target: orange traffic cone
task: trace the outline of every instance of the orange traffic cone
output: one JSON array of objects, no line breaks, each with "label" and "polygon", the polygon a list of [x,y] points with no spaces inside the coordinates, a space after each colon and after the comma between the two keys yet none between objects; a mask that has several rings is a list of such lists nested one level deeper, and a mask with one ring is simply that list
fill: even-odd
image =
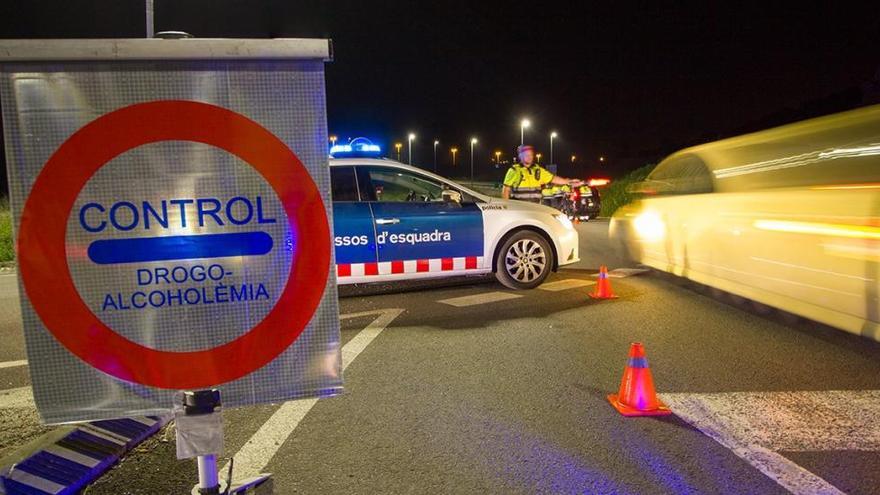
[{"label": "orange traffic cone", "polygon": [[643,345],[639,343],[632,343],[629,353],[629,358],[622,379],[618,394],[612,394],[607,397],[612,406],[625,416],[651,416],[672,414],[670,409],[657,398],[651,371],[648,365]]},{"label": "orange traffic cone", "polygon": [[607,266],[601,265],[596,286],[596,288],[593,293],[588,294],[590,297],[596,299],[611,299],[619,297],[613,293],[608,277]]}]

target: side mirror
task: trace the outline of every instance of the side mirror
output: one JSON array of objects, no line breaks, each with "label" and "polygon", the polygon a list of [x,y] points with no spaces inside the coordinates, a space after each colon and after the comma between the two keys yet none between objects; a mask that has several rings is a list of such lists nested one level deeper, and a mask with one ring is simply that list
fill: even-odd
[{"label": "side mirror", "polygon": [[454,203],[460,205],[462,200],[462,196],[460,192],[450,189],[446,189],[441,192],[441,196],[444,203]]}]

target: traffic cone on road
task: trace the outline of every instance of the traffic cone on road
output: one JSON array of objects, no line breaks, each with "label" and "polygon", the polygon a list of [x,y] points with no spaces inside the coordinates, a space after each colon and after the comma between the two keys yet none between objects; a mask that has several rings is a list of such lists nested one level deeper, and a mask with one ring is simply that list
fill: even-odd
[{"label": "traffic cone on road", "polygon": [[651,416],[672,414],[670,409],[657,398],[652,375],[646,357],[644,347],[641,343],[632,343],[629,353],[629,358],[621,382],[618,394],[612,394],[608,396],[608,400],[614,408],[624,416]]},{"label": "traffic cone on road", "polygon": [[595,290],[589,294],[590,297],[596,299],[611,299],[619,297],[613,293],[608,277],[607,266],[601,265]]}]

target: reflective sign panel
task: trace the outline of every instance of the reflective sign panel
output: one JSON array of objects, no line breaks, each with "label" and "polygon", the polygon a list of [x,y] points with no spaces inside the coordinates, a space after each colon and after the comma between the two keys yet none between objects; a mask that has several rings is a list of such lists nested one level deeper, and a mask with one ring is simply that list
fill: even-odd
[{"label": "reflective sign panel", "polygon": [[2,65],[0,89],[17,244],[24,324],[36,402],[46,422],[65,422],[168,411],[175,390],[221,387],[225,406],[236,406],[334,394],[341,390],[338,313],[330,238],[331,220],[323,66],[321,58],[279,58],[263,60],[106,60],[9,62]]}]

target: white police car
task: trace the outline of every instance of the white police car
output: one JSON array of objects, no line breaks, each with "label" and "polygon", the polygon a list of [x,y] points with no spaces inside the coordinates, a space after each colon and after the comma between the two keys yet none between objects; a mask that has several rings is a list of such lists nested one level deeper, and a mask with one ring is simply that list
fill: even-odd
[{"label": "white police car", "polygon": [[363,150],[378,151],[375,145],[335,146],[330,159],[337,275],[338,284],[348,284],[489,273],[494,272],[501,283],[513,289],[529,289],[539,286],[557,267],[578,261],[578,236],[568,218],[557,210],[528,202],[504,200],[485,196],[432,173],[391,160],[364,156]]}]

